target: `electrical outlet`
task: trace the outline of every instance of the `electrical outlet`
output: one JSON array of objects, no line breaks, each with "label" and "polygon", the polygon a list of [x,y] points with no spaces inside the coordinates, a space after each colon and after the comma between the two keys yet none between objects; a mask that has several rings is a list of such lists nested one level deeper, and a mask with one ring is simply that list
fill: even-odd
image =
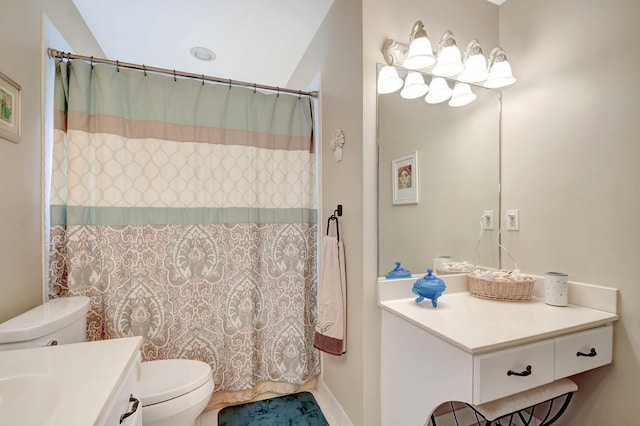
[{"label": "electrical outlet", "polygon": [[519,210],[515,209],[517,210],[507,210],[505,216],[507,230],[512,231],[519,231]]},{"label": "electrical outlet", "polygon": [[485,230],[494,230],[493,219],[494,212],[492,211],[484,211],[482,217],[482,229]]}]

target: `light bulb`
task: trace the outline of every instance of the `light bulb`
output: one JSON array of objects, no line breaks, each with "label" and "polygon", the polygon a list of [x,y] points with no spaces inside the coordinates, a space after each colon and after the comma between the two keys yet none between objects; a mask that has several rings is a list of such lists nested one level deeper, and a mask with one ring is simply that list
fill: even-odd
[{"label": "light bulb", "polygon": [[424,96],[428,92],[429,88],[427,84],[425,84],[423,76],[421,73],[414,71],[410,71],[405,79],[404,86],[400,94],[402,98],[407,99],[415,99]]},{"label": "light bulb", "polygon": [[378,94],[387,94],[395,92],[401,88],[403,84],[403,80],[399,77],[397,71],[394,67],[388,65],[384,65],[380,71],[378,77]]},{"label": "light bulb", "polygon": [[430,86],[429,91],[425,98],[425,102],[432,104],[437,104],[445,101],[450,98],[452,94],[452,90],[445,79],[440,77],[434,77],[431,82]]}]

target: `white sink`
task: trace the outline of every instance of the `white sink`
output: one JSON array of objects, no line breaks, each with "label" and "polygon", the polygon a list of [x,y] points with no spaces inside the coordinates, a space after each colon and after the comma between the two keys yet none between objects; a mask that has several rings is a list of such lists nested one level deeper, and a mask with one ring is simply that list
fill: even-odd
[{"label": "white sink", "polygon": [[[85,426],[97,424],[103,417],[108,404],[112,402],[124,374],[132,363],[138,362],[139,350],[142,341],[141,337],[124,338],[82,343],[0,351],[0,426]],[[117,421],[108,423],[117,425]]]},{"label": "white sink", "polygon": [[54,411],[59,403],[60,387],[58,380],[48,375],[20,375],[11,377],[0,378],[0,425],[48,425]]}]

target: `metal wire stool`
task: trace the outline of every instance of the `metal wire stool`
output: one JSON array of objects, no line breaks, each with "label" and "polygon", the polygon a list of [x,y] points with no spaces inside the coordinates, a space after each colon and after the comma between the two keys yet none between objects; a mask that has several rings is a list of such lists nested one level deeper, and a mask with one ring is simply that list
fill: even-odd
[{"label": "metal wire stool", "polygon": [[[462,408],[469,408],[472,412],[475,419],[473,425],[490,426],[546,426],[555,423],[565,412],[577,387],[574,382],[567,379],[563,379],[552,384],[547,385],[548,389],[543,386],[533,390],[529,394],[525,392],[490,403],[477,406],[465,402]],[[461,426],[456,411],[461,409],[455,407],[453,402],[450,402],[452,416],[456,426]],[[531,403],[531,393],[538,391],[534,396],[546,395],[540,399]],[[431,414],[430,424],[436,426],[436,416]],[[514,411],[506,412],[506,407],[514,407],[518,407]],[[468,420],[463,425],[469,425]],[[446,424],[453,424],[447,420]]]}]

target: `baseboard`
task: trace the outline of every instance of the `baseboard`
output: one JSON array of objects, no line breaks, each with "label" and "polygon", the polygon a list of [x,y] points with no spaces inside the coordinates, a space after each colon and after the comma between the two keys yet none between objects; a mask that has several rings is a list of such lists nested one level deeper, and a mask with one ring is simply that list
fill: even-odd
[{"label": "baseboard", "polygon": [[320,376],[317,385],[317,389],[318,403],[321,407],[331,426],[353,426],[353,424],[345,412],[326,385]]}]

